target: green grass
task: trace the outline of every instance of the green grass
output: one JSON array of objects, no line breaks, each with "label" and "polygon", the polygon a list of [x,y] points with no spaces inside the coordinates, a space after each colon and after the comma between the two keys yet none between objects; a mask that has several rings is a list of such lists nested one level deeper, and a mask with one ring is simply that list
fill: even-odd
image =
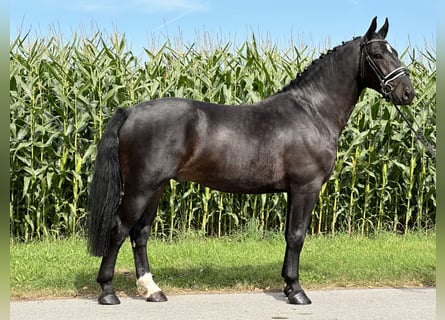
[{"label": "green grass", "polygon": [[[216,239],[189,236],[174,242],[151,241],[149,251],[153,273],[158,284],[167,294],[190,292],[281,290],[284,284],[280,275],[285,243],[282,236],[274,234],[263,238],[256,236],[245,236],[241,235]],[[319,289],[337,287],[380,287],[435,286],[436,246],[436,232],[403,235],[387,234],[371,237],[341,235],[333,236],[311,236],[307,238],[302,254],[301,271],[301,282],[306,289]],[[88,256],[84,240],[78,238],[30,243],[10,243],[10,293],[12,299],[23,299],[49,297],[95,296],[99,293],[99,287],[95,281],[100,259]],[[115,287],[119,295],[136,296],[133,261],[130,245],[127,241],[121,250],[116,267]]]}]

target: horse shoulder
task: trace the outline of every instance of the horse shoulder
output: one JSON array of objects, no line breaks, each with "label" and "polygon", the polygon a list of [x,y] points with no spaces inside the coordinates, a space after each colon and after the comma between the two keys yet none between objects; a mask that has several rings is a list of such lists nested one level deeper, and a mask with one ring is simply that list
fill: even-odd
[{"label": "horse shoulder", "polygon": [[318,126],[309,121],[305,123],[294,124],[300,128],[294,131],[294,134],[287,144],[284,158],[287,177],[290,183],[303,186],[309,190],[318,190],[321,186],[332,174],[336,158],[338,137],[332,135],[329,131],[324,129],[322,125]]}]

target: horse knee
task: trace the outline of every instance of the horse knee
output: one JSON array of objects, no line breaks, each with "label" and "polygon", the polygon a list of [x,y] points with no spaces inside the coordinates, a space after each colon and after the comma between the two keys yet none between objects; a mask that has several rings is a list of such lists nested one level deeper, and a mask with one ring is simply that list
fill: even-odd
[{"label": "horse knee", "polygon": [[299,230],[295,230],[297,231],[289,232],[286,235],[286,242],[289,247],[295,249],[301,248],[305,239],[306,233],[305,231]]}]

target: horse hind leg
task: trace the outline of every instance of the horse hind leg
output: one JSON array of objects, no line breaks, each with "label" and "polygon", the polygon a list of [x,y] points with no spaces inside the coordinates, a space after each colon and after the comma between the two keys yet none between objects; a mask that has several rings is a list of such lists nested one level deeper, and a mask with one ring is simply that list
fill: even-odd
[{"label": "horse hind leg", "polygon": [[160,190],[157,195],[151,200],[144,214],[138,222],[132,229],[130,232],[130,236],[136,271],[137,286],[143,290],[143,295],[147,301],[154,302],[162,302],[167,301],[167,297],[157,285],[154,281],[151,273],[147,255],[147,242],[150,232],[151,225],[156,214],[157,205],[161,194]]},{"label": "horse hind leg", "polygon": [[103,257],[97,278],[97,282],[101,285],[102,292],[98,300],[100,304],[107,305],[113,305],[121,303],[114,291],[113,281],[116,261],[120,249],[124,241],[129,234],[133,227],[139,220],[147,207],[149,200],[154,194],[149,192],[138,193],[131,192],[126,191],[120,205],[118,214],[115,218],[115,225],[111,232],[108,252]]},{"label": "horse hind leg", "polygon": [[97,282],[101,285],[102,292],[98,299],[99,303],[103,305],[113,305],[120,304],[120,300],[115,293],[113,284],[114,270],[119,250],[126,237],[128,233],[128,229],[123,226],[119,218],[120,217],[116,217],[116,225],[113,229],[111,233],[110,239],[110,243],[108,251],[103,257],[97,278]]}]

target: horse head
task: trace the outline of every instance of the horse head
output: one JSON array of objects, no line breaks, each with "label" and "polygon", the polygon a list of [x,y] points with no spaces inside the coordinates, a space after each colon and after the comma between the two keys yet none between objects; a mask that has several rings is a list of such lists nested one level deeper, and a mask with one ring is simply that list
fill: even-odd
[{"label": "horse head", "polygon": [[401,66],[397,51],[385,40],[388,30],[389,25],[387,17],[380,30],[376,32],[377,22],[377,17],[375,17],[365,35],[361,38],[360,51],[360,76],[362,84],[367,87],[374,89],[383,95],[387,101],[391,100],[394,104],[401,105],[406,105],[411,103],[414,97],[415,92],[408,74],[405,68]]}]

